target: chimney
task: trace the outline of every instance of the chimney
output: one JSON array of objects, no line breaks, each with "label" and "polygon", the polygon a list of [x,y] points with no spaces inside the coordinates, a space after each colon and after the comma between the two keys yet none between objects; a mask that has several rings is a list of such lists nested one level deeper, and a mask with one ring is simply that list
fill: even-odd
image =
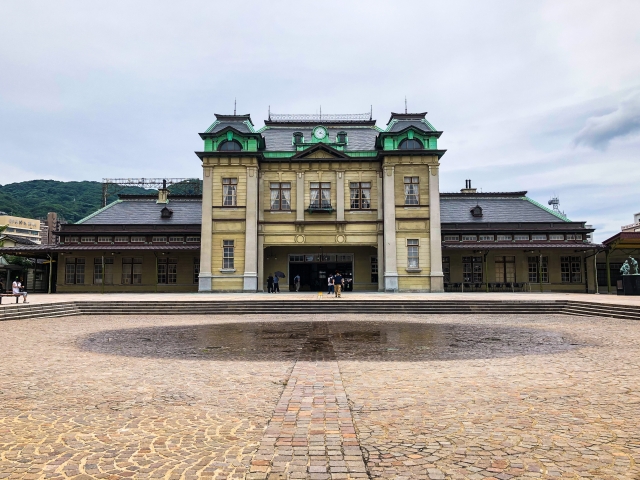
[{"label": "chimney", "polygon": [[159,189],[158,193],[158,197],[157,204],[167,204],[168,202],[168,191],[166,185],[166,179],[163,179],[163,185],[162,189]]},{"label": "chimney", "polygon": [[477,189],[471,187],[471,181],[472,180],[468,179],[466,180],[465,181],[465,188],[460,190],[462,194],[472,194],[476,193]]}]

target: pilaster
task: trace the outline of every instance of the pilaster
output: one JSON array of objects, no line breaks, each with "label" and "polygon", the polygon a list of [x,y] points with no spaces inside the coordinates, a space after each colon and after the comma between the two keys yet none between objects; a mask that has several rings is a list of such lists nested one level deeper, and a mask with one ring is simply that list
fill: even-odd
[{"label": "pilaster", "polygon": [[244,283],[243,290],[246,292],[256,292],[258,288],[258,239],[257,230],[258,208],[258,168],[255,166],[247,166],[246,181],[247,181],[246,194],[245,250],[245,260]]},{"label": "pilaster", "polygon": [[383,215],[384,235],[384,287],[385,291],[398,292],[398,287],[397,256],[396,249],[396,230],[395,207],[395,174],[393,165],[383,165],[383,171],[384,211]]},{"label": "pilaster", "polygon": [[429,220],[430,230],[430,262],[431,292],[443,292],[444,288],[442,266],[442,244],[441,233],[440,210],[439,173],[439,169],[438,165],[429,165],[429,208],[430,216]]},{"label": "pilaster", "polygon": [[336,211],[337,215],[336,220],[339,222],[345,222],[345,186],[344,171],[336,171]]},{"label": "pilaster", "polygon": [[201,292],[210,292],[212,289],[212,227],[213,223],[212,216],[212,203],[213,199],[212,190],[212,185],[213,171],[212,167],[203,166],[203,184],[202,207],[201,236],[199,282],[198,290]]},{"label": "pilaster", "polygon": [[296,178],[296,221],[300,222],[304,222],[304,195],[305,191],[304,189],[305,185],[304,176],[304,172],[298,172]]}]

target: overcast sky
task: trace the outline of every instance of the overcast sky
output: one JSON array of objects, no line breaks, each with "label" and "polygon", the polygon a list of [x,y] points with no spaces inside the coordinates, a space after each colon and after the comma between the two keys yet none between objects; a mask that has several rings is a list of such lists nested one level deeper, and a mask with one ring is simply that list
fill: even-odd
[{"label": "overcast sky", "polygon": [[569,218],[594,224],[599,242],[618,231],[640,208],[640,1],[526,1],[317,1],[205,2],[121,1],[96,2],[0,0],[0,184],[36,179],[97,180],[107,177],[201,177],[199,160],[192,152],[202,149],[201,133],[214,121],[214,113],[232,113],[234,97],[240,113],[250,113],[255,124],[262,127],[269,105],[275,113],[315,113],[321,104],[324,113],[360,113],[372,107],[379,126],[385,126],[391,111],[403,111],[405,94],[410,111],[428,111],[428,120],[443,133],[438,146],[449,150],[442,159],[441,191],[459,191],[467,178],[484,191],[528,190],[531,197],[544,204],[555,194]]}]

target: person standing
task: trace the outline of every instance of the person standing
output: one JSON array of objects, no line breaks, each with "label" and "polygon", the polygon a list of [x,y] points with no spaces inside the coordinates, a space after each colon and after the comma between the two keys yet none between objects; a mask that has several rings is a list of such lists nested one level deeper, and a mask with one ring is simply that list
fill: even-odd
[{"label": "person standing", "polygon": [[336,272],[336,274],[334,277],[334,283],[335,295],[337,298],[341,298],[341,292],[344,281],[343,278],[339,272]]},{"label": "person standing", "polygon": [[294,278],[295,291],[298,292],[299,292],[300,286],[300,282],[301,280],[299,275],[296,275]]},{"label": "person standing", "polygon": [[23,303],[28,303],[27,300],[27,292],[22,289],[21,279],[20,279],[16,277],[16,278],[12,285],[12,290],[13,294],[18,295],[22,294],[23,298]]},{"label": "person standing", "polygon": [[333,275],[329,275],[328,280],[328,295],[334,293],[334,279]]},{"label": "person standing", "polygon": [[279,276],[276,274],[273,279],[273,293],[280,293],[279,284]]},{"label": "person standing", "polygon": [[267,279],[267,289],[268,293],[273,293],[274,278],[270,273]]}]

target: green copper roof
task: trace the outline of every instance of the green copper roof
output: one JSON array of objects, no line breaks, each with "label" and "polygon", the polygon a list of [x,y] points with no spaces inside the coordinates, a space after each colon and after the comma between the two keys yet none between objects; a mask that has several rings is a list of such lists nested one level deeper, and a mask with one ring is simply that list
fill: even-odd
[{"label": "green copper roof", "polygon": [[545,206],[526,196],[521,199],[526,200],[549,213],[566,222],[572,222],[567,217],[561,214],[560,213],[548,208]]},{"label": "green copper roof", "polygon": [[81,224],[86,221],[117,204],[122,202],[123,201],[119,199],[94,212],[80,220],[74,223],[77,224]]}]

